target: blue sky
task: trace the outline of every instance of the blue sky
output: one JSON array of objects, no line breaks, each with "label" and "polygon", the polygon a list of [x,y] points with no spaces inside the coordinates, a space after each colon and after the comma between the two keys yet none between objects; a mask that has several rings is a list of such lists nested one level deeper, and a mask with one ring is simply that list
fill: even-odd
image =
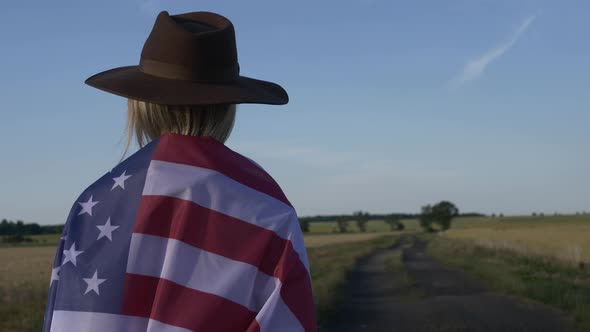
[{"label": "blue sky", "polygon": [[158,12],[215,11],[228,17],[236,26],[239,58],[243,75],[279,82],[290,93],[289,106],[244,105],[239,107],[236,126],[227,145],[261,163],[279,182],[300,215],[347,213],[360,209],[378,213],[398,211],[417,212],[422,205],[444,199],[454,201],[462,211],[514,214],[565,212],[590,210],[590,131],[590,45],[586,41],[590,25],[590,3],[583,1],[479,1],[473,0],[419,1],[354,0],[350,1],[155,1],[151,0],[55,1],[21,1],[6,2],[0,12],[0,157],[0,217],[43,223],[62,223],[78,194],[98,177],[111,169],[121,157],[126,100],[83,85],[84,79],[101,70],[138,63],[140,50]]}]

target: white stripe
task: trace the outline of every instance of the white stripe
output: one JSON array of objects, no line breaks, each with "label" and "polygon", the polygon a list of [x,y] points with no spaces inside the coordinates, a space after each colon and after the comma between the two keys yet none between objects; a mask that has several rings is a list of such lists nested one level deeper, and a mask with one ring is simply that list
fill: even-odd
[{"label": "white stripe", "polygon": [[257,315],[256,318],[259,324],[261,332],[272,332],[276,331],[287,332],[297,332],[304,331],[304,329],[300,322],[286,305],[282,299],[280,292],[281,285],[279,284],[262,309]]},{"label": "white stripe", "polygon": [[162,322],[153,319],[149,319],[147,330],[146,332],[192,332],[191,330],[166,324]]},{"label": "white stripe", "polygon": [[50,331],[55,332],[78,332],[82,331],[87,332],[147,332],[190,332],[190,330],[170,325],[151,319],[141,317],[129,316],[106,313],[92,312],[64,311],[56,310],[53,313]]},{"label": "white stripe", "polygon": [[246,263],[233,260],[192,246],[178,240],[143,234],[134,233],[131,240],[127,271],[129,273],[166,279],[186,287],[222,297],[244,306],[256,313],[260,310],[280,282],[278,279],[261,272],[254,266]]},{"label": "white stripe", "polygon": [[282,238],[290,240],[295,250],[308,271],[309,267],[305,252],[305,248],[295,211],[292,207],[273,197],[242,184],[214,170],[187,165],[154,160],[152,160],[148,169],[143,195],[156,195],[167,196],[190,201],[209,209],[219,212],[272,231]]}]

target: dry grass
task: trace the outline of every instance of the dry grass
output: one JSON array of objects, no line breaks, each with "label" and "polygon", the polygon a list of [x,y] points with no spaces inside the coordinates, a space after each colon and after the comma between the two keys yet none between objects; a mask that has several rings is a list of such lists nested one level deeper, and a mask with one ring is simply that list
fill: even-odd
[{"label": "dry grass", "polygon": [[0,248],[0,331],[6,332],[19,331],[37,331],[41,330],[42,323],[52,262],[55,254],[55,247],[24,247],[22,248]]},{"label": "dry grass", "polygon": [[527,256],[546,257],[555,258],[571,264],[590,263],[590,221],[570,221],[548,222],[540,221],[482,224],[475,226],[452,229],[444,234],[450,238],[472,240],[478,245],[493,249],[508,249]]}]

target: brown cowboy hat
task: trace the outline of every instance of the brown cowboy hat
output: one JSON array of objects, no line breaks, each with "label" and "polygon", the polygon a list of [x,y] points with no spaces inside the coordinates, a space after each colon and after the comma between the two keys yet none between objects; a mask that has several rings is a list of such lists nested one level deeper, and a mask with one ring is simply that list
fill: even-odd
[{"label": "brown cowboy hat", "polygon": [[207,12],[195,12],[171,16],[164,10],[158,16],[142,51],[139,65],[112,69],[95,75],[87,79],[85,83],[101,90],[132,99],[160,104],[181,105],[230,104],[248,103],[281,105],[288,103],[288,95],[282,87],[276,84],[239,75],[234,27],[228,19],[220,15]]}]

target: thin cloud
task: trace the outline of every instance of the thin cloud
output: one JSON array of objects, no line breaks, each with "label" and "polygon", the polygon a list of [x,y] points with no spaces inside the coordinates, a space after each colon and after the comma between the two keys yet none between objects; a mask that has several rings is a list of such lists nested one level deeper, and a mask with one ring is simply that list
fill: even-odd
[{"label": "thin cloud", "polygon": [[489,65],[510,50],[524,33],[536,19],[537,15],[536,14],[527,18],[520,24],[518,28],[511,36],[509,40],[497,46],[489,51],[465,64],[462,72],[459,77],[452,81],[452,85],[457,85],[476,79],[481,76]]}]

